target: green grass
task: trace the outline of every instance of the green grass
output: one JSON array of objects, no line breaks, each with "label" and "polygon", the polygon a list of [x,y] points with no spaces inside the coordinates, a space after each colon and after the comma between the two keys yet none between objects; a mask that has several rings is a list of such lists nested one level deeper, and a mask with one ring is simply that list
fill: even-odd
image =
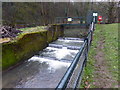
[{"label": "green grass", "polygon": [[47,31],[45,28],[45,26],[36,26],[38,27],[33,27],[18,29],[22,31],[23,32],[19,34],[17,38],[20,38],[26,34],[37,33],[38,32]]},{"label": "green grass", "polygon": [[22,34],[25,33],[32,33],[41,31],[45,31],[45,29],[43,29],[47,26],[38,26],[37,27],[33,27],[18,29],[22,31],[23,31]]},{"label": "green grass", "polygon": [[47,32],[46,28],[45,30],[46,26],[38,26],[36,27],[29,27],[18,29],[22,31],[22,32],[18,34],[18,36],[11,40],[9,43],[14,42],[15,42],[20,39],[24,37],[23,36],[27,35],[28,34],[36,33],[45,32],[46,31]]},{"label": "green grass", "polygon": [[[95,67],[94,68],[95,61],[94,56],[95,56],[97,52],[96,49],[98,42],[102,36],[105,40],[104,47],[106,47],[102,50],[105,55],[105,59],[107,60],[108,68],[109,66],[109,71],[110,71],[113,78],[113,79],[118,80],[118,24],[103,24],[101,25],[96,25],[96,30],[94,32],[93,40],[92,45],[89,52],[87,66],[85,68],[81,84],[81,88],[84,88],[86,86],[86,82],[87,82],[89,86],[90,83],[90,88],[95,88],[94,84],[93,86],[94,79],[94,75]],[[117,85],[117,83],[114,84]]]},{"label": "green grass", "polygon": [[[92,85],[92,83],[94,80],[93,81],[94,75],[94,68],[95,70],[94,66],[95,62],[94,56],[96,55],[96,51],[95,53],[97,47],[97,43],[96,42],[101,38],[96,38],[99,36],[99,32],[100,31],[96,30],[95,31],[93,35],[93,39],[92,44],[90,48],[90,50],[88,56],[87,66],[85,67],[83,75],[81,84],[81,88],[85,88],[86,84],[85,85],[86,81],[89,85],[90,84],[91,87],[95,87]],[[101,27],[96,27],[96,29],[98,29]]]},{"label": "green grass", "polygon": [[[118,80],[118,24],[110,24],[108,25],[104,25],[104,29],[106,33],[105,36],[105,45],[103,46],[105,46],[104,50],[105,54],[105,58],[108,62],[109,69],[113,77],[113,79]],[[118,83],[114,83],[113,85],[116,84]]]}]

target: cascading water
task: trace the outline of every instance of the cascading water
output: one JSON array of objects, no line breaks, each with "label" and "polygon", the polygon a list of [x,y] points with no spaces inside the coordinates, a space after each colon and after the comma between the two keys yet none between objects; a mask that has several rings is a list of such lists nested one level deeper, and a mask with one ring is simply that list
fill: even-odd
[{"label": "cascading water", "polygon": [[73,59],[78,52],[82,45],[84,41],[78,38],[59,38],[59,39],[51,43],[50,43],[48,47],[41,51],[40,52],[29,59],[22,64],[15,68],[7,72],[3,73],[3,89],[4,87],[7,88],[55,88],[63,76],[70,65]]}]

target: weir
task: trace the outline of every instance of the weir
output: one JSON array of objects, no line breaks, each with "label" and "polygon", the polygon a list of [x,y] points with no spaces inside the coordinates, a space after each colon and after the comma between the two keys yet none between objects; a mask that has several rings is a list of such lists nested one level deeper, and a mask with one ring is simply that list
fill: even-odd
[{"label": "weir", "polygon": [[[88,52],[92,39],[92,35],[94,27],[94,23],[93,23],[89,25],[89,28],[86,28],[82,30],[85,35],[81,34],[83,35],[82,38],[80,38],[81,36],[77,34],[80,32],[82,32],[78,28],[74,31],[74,29],[70,29],[73,30],[67,29],[67,31],[64,27],[64,37],[59,37],[56,41],[49,43],[48,47],[47,47],[30,58],[24,62],[20,65],[6,72],[3,72],[3,88],[52,88],[61,89],[70,88],[74,88],[74,89],[79,87],[81,81],[83,69],[86,63],[87,59]],[[70,36],[70,32],[72,33],[71,35]],[[77,33],[73,33],[71,32],[75,32]]]},{"label": "weir", "polygon": [[[70,65],[72,63],[73,59],[78,52],[80,48],[84,41],[77,38],[66,38],[63,39],[59,38],[59,39],[49,44],[47,48],[44,49],[26,61],[21,65],[5,73],[4,74],[3,79],[4,79],[3,83],[3,87],[12,88],[45,88],[43,87],[49,88],[53,88],[57,87],[57,85],[60,81],[63,76]],[[73,43],[73,46],[68,46],[71,45],[72,45]],[[76,40],[77,39],[77,42]]]}]

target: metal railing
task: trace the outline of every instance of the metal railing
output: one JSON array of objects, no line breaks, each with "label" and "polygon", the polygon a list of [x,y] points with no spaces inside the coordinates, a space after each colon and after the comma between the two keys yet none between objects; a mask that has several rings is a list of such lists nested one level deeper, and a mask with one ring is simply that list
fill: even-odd
[{"label": "metal railing", "polygon": [[[84,68],[86,64],[87,60],[88,52],[91,44],[94,28],[94,23],[92,23],[89,28],[89,32],[87,37],[86,37],[82,46],[77,54],[73,60],[71,64],[67,70],[63,77],[56,88],[56,90],[60,89],[58,90],[63,90],[67,88],[71,88],[76,89],[81,82],[82,76],[81,77]],[[76,74],[76,77],[74,77],[75,75],[73,74]],[[70,83],[75,82],[72,84]]]}]

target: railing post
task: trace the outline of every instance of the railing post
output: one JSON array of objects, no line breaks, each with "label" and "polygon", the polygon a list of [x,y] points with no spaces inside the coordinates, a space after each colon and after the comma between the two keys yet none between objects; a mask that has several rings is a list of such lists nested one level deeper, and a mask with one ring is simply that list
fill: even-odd
[{"label": "railing post", "polygon": [[93,39],[93,35],[94,27],[94,23],[92,23],[91,34],[91,39],[90,43],[91,43]]},{"label": "railing post", "polygon": [[89,41],[87,36],[85,39],[87,42],[87,44],[85,53],[85,68],[87,63],[86,62],[87,62],[87,58],[89,49],[89,43],[88,45]]}]

